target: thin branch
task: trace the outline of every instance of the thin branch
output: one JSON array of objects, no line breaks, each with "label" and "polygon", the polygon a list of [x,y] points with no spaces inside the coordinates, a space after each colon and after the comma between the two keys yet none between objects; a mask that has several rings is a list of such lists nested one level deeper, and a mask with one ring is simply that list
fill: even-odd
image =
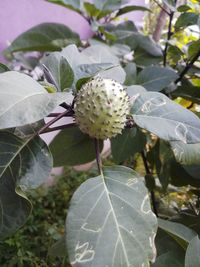
[{"label": "thin branch", "polygon": [[[152,204],[153,210],[156,216],[158,217],[158,214],[156,202],[155,194],[153,190],[150,191],[150,192]],[[141,153],[141,155],[145,169],[147,175],[148,173],[150,176],[151,172],[147,162],[146,156],[143,150]]]},{"label": "thin branch", "polygon": [[99,173],[101,175],[103,174],[102,169],[102,162],[100,152],[99,141],[98,139],[94,139],[95,146],[96,160]]},{"label": "thin branch", "polygon": [[[47,115],[47,117],[56,117],[61,114],[63,113],[49,113],[51,114]],[[69,117],[73,115],[75,113],[68,111],[70,112],[63,116],[64,117]]]},{"label": "thin branch", "polygon": [[65,111],[62,113],[61,113],[53,119],[51,120],[45,125],[37,132],[38,135],[43,133],[45,131],[53,124],[59,120],[63,117],[67,115],[69,112],[71,113],[71,111],[65,110],[67,111]]},{"label": "thin branch", "polygon": [[200,48],[199,51],[197,53],[190,62],[186,64],[185,68],[184,68],[175,82],[176,84],[182,80],[185,75],[193,65],[194,64],[197,59],[198,61],[198,59],[200,55]]},{"label": "thin branch", "polygon": [[163,4],[160,4],[157,0],[153,0],[166,14],[170,15],[169,11],[166,9],[165,8],[165,7],[161,5]]},{"label": "thin branch", "polygon": [[72,127],[76,125],[76,123],[71,123],[63,125],[50,128],[47,129],[41,132],[40,134],[43,134],[55,131],[64,129]]},{"label": "thin branch", "polygon": [[169,44],[169,41],[172,35],[173,35],[172,30],[172,22],[174,14],[174,12],[171,12],[169,15],[169,21],[168,28],[167,39],[165,44],[165,48],[163,54],[163,65],[166,66],[167,60],[167,52]]}]

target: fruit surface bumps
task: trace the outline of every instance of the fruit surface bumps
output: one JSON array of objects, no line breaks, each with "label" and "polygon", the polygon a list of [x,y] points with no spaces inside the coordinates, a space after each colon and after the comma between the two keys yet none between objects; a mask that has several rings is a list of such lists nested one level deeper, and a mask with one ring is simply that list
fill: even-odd
[{"label": "fruit surface bumps", "polygon": [[113,137],[122,132],[126,122],[126,117],[129,112],[129,99],[127,94],[122,85],[110,79],[104,79],[98,76],[97,76],[82,86],[80,90],[77,95],[75,103],[75,117],[76,121],[80,128],[82,132],[87,133],[90,137],[98,139],[105,139]]}]

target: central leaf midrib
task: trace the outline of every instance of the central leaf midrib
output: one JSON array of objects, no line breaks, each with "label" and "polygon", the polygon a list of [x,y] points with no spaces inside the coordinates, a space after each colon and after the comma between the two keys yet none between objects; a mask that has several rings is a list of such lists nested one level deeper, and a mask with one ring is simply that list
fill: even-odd
[{"label": "central leaf midrib", "polygon": [[115,214],[115,212],[113,208],[112,201],[110,197],[110,195],[105,182],[105,178],[103,172],[101,173],[103,174],[101,174],[105,190],[105,191],[107,194],[108,201],[110,205],[113,215],[114,220],[116,225],[116,230],[117,228],[118,235],[121,241],[122,247],[124,252],[126,263],[127,261],[127,266],[131,265],[130,264],[128,258],[128,254],[127,256],[126,250],[124,246],[123,240],[121,234],[119,227],[118,228],[117,218]]}]

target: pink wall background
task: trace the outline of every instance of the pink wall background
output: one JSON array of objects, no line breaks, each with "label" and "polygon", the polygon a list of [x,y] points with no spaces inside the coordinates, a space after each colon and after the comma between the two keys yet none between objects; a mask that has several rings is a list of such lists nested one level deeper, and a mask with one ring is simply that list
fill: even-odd
[{"label": "pink wall background", "polygon": [[[87,39],[91,34],[90,28],[86,20],[83,19],[80,15],[61,6],[49,3],[44,0],[0,0],[0,60],[3,60],[2,52],[11,41],[15,39],[18,35],[32,27],[38,24],[45,22],[53,22],[62,23],[66,25],[79,34],[82,39]],[[132,12],[125,16],[135,21],[140,22],[143,16],[143,12]],[[130,0],[130,4],[137,5],[145,5],[145,0]]]}]

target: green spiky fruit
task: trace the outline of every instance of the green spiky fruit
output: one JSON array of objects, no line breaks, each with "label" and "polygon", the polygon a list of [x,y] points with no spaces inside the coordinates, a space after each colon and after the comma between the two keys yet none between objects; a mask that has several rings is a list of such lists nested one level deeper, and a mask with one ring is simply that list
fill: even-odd
[{"label": "green spiky fruit", "polygon": [[75,117],[76,121],[80,128],[82,132],[86,133],[93,138],[100,139],[105,139],[113,137],[122,132],[122,130],[125,126],[126,118],[129,112],[129,99],[126,92],[122,86],[122,85],[110,79],[104,79],[98,76],[90,81],[83,85],[78,94],[76,98],[75,105]]}]

